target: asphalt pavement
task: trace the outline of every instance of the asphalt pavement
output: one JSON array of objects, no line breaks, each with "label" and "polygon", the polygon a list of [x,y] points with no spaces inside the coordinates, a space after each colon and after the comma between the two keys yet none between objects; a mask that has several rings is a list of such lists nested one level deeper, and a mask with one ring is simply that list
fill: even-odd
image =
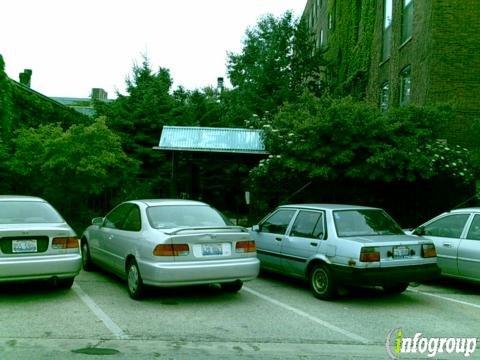
[{"label": "asphalt pavement", "polygon": [[[262,274],[258,279],[245,284],[242,290],[235,294],[225,293],[217,286],[200,286],[184,288],[150,289],[142,301],[129,299],[125,284],[117,278],[101,271],[80,273],[70,291],[51,288],[47,283],[0,284],[0,359],[259,359],[387,359],[386,338],[394,330],[401,329],[404,335],[412,337],[419,332],[425,337],[466,338],[480,338],[480,286],[452,280],[443,280],[410,288],[401,295],[387,295],[377,288],[343,290],[337,300],[328,302],[314,298],[304,283],[271,273]],[[427,353],[400,354],[399,358],[427,359]],[[456,355],[444,353],[432,357],[446,359],[465,358],[464,354]],[[480,358],[480,349],[470,354],[469,359]]]}]

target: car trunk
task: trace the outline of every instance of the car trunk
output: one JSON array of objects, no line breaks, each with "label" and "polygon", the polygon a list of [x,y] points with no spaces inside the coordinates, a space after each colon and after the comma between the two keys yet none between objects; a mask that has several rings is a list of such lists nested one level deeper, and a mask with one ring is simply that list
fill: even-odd
[{"label": "car trunk", "polygon": [[355,239],[362,242],[364,247],[371,247],[380,253],[380,262],[375,262],[381,267],[389,267],[425,264],[426,259],[422,257],[422,244],[431,243],[425,239],[420,239],[416,237],[405,235],[381,235],[377,236],[362,236]]},{"label": "car trunk", "polygon": [[170,235],[169,242],[173,245],[187,244],[189,249],[188,254],[173,257],[175,262],[190,261],[198,261],[221,260],[236,258],[241,258],[247,256],[252,256],[253,252],[244,253],[236,251],[236,244],[240,241],[251,241],[249,234],[242,227],[219,227],[217,228],[188,228],[172,230],[166,234]]},{"label": "car trunk", "polygon": [[64,224],[2,224],[0,227],[0,257],[6,257],[39,256],[51,254],[57,254],[65,252],[65,250],[60,250],[52,249],[51,244],[52,237],[62,237],[73,236],[68,227]]}]

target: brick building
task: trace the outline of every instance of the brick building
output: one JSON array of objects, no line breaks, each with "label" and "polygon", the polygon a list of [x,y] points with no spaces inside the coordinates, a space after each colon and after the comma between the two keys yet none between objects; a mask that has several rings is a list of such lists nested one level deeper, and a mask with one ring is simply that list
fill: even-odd
[{"label": "brick building", "polygon": [[308,0],[303,16],[317,39],[317,46],[322,47],[326,50],[325,56],[330,64],[325,70],[326,76],[339,93],[352,94],[376,104],[382,109],[410,104],[421,105],[450,105],[455,111],[455,117],[447,127],[446,138],[453,142],[479,147],[480,140],[472,138],[470,129],[475,119],[480,119],[480,0]]}]

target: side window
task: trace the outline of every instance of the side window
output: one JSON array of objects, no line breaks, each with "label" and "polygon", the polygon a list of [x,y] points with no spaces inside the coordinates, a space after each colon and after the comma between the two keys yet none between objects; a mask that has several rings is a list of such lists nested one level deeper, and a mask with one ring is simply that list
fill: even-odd
[{"label": "side window", "polygon": [[140,231],[141,229],[141,221],[140,210],[138,206],[134,205],[131,209],[131,210],[128,214],[123,224],[122,229],[122,230],[131,231]]},{"label": "side window", "polygon": [[290,235],[293,236],[299,237],[314,238],[318,239],[319,238],[323,239],[324,233],[324,226],[323,213],[319,212],[305,211],[300,211],[294,222]]},{"label": "side window", "polygon": [[296,210],[282,209],[273,214],[262,223],[260,227],[261,231],[263,232],[279,234],[285,234],[289,224],[294,215]]},{"label": "side window", "polygon": [[121,229],[126,216],[131,209],[131,204],[122,204],[110,212],[106,217],[103,226],[108,228],[117,229]]},{"label": "side window", "polygon": [[469,214],[456,214],[454,215],[449,215],[435,221],[429,224],[424,227],[425,235],[429,236],[433,236],[453,238],[460,238],[462,232],[469,217]]},{"label": "side window", "polygon": [[476,240],[480,240],[480,215],[475,215],[475,216],[472,222],[469,230],[467,235],[467,239]]}]

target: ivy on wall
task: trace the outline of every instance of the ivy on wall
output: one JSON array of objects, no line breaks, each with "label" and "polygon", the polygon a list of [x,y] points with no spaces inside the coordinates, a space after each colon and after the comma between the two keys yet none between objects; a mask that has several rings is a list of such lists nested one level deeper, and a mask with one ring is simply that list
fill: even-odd
[{"label": "ivy on wall", "polygon": [[349,95],[359,99],[364,99],[366,94],[366,89],[368,81],[368,73],[371,57],[372,44],[375,22],[376,0],[337,0],[328,3],[328,12],[332,17],[332,27],[329,31],[328,42],[328,47],[325,53],[325,58],[328,62],[326,69],[329,86],[333,94],[341,96]]}]

